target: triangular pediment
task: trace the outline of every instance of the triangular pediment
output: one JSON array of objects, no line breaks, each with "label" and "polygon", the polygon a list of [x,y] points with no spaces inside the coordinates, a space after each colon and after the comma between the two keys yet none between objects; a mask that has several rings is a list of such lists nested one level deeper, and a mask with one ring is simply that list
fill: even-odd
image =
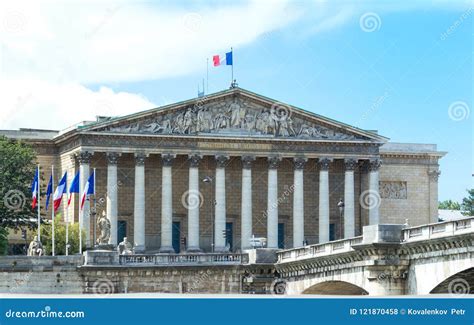
[{"label": "triangular pediment", "polygon": [[387,139],[374,133],[358,129],[320,116],[283,103],[266,98],[239,88],[235,88],[223,92],[131,115],[113,119],[105,122],[89,126],[85,131],[104,132],[124,134],[169,135],[250,137],[302,139],[352,141],[385,142]]}]

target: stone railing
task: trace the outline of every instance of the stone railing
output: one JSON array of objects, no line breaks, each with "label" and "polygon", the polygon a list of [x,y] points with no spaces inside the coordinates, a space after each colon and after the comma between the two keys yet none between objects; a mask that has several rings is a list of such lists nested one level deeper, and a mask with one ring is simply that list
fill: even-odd
[{"label": "stone railing", "polygon": [[119,258],[120,265],[161,265],[165,266],[170,265],[201,265],[205,264],[220,265],[231,265],[248,264],[248,254],[226,253],[207,253],[205,254],[147,254],[121,255]]},{"label": "stone railing", "polygon": [[352,245],[362,244],[362,236],[357,237],[346,239],[338,240],[326,243],[312,245],[296,248],[284,250],[277,252],[278,259],[278,263],[284,263],[297,261],[317,257],[329,255],[334,254],[344,253],[353,251]]},{"label": "stone railing", "polygon": [[459,235],[474,232],[474,217],[473,217],[449,221],[430,224],[407,228],[403,230],[403,238],[404,242],[413,242],[423,240],[433,239],[438,238]]}]

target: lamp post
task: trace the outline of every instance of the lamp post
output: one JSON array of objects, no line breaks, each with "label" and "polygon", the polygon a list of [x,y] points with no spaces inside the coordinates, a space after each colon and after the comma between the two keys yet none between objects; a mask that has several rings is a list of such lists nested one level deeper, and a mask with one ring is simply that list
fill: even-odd
[{"label": "lamp post", "polygon": [[343,223],[344,207],[345,205],[343,199],[341,198],[337,204],[338,210],[339,208],[340,218],[340,237],[343,238]]},{"label": "lamp post", "polygon": [[215,203],[214,194],[214,190],[212,186],[213,182],[213,178],[209,176],[207,176],[202,179],[202,183],[209,184],[211,187],[211,199],[210,203],[211,211],[211,238],[212,236],[211,245],[211,252],[214,252],[214,248],[215,244],[214,240],[214,211]]}]

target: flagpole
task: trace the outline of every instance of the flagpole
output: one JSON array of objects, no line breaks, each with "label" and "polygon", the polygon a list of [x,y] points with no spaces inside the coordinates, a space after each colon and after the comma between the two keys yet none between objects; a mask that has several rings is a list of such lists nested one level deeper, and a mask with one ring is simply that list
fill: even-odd
[{"label": "flagpole", "polygon": [[[81,215],[82,215],[81,211],[81,207],[82,193],[81,194],[79,189],[78,197],[79,196],[78,204],[79,212],[79,253],[80,254],[82,255],[82,219]],[[84,190],[84,188],[85,184],[81,185],[82,182],[81,182],[79,178],[79,188],[80,190],[82,186],[82,190]]]},{"label": "flagpole", "polygon": [[233,85],[234,81],[234,66],[233,61],[234,63],[233,53],[233,49],[231,46],[232,65],[231,66],[231,86]]},{"label": "flagpole", "polygon": [[208,82],[209,78],[209,58],[206,59],[207,66],[206,69],[207,67],[206,82],[206,94],[209,94]]},{"label": "flagpole", "polygon": [[51,208],[52,210],[52,252],[52,256],[55,256],[55,230],[54,219],[55,215],[54,210],[54,191],[53,193],[54,187],[54,165],[52,165],[51,168],[51,177],[52,183],[51,181],[52,186],[51,191],[52,199],[53,203]]},{"label": "flagpole", "polygon": [[38,163],[37,167],[38,181],[37,186],[38,184],[37,193],[38,198],[37,213],[38,231],[38,241],[40,242],[41,237],[40,232],[41,228],[40,230],[40,166]]},{"label": "flagpole", "polygon": [[[66,217],[64,219],[66,222],[66,236],[65,245],[66,243],[65,252],[66,256],[68,256],[68,251],[69,249],[68,244],[69,234],[68,229],[69,219],[69,201],[68,203],[66,207]],[[68,197],[68,202],[69,200],[69,198]],[[68,194],[71,195],[71,193]]]},{"label": "flagpole", "polygon": [[94,221],[93,219],[94,225],[94,234],[93,238],[94,242],[93,245],[95,248],[96,242],[96,237],[97,235],[96,230],[97,225],[96,224],[97,217],[96,198],[96,168],[93,168],[93,176],[94,174],[93,182],[94,206]]}]

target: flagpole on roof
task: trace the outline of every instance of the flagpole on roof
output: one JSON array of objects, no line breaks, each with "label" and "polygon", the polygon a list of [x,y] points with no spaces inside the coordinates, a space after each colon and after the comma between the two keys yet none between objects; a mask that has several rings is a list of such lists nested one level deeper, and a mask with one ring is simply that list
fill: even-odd
[{"label": "flagpole on roof", "polygon": [[[68,244],[69,236],[68,226],[69,222],[69,202],[68,203],[66,207],[66,211],[64,220],[66,223],[66,238],[65,243],[66,247],[65,248],[65,252],[66,256],[68,256],[69,248],[69,242]],[[71,193],[67,193],[69,194],[68,196],[72,195]],[[70,189],[67,191],[70,192]],[[73,173],[70,174],[73,175]],[[69,201],[69,197],[68,200]]]},{"label": "flagpole on roof", "polygon": [[209,58],[207,58],[206,61],[207,61],[206,64],[206,70],[207,68],[206,75],[206,92],[204,93],[209,94],[209,90],[208,86],[209,86],[208,82],[209,78]]},{"label": "flagpole on roof", "polygon": [[231,70],[231,85],[235,84],[234,83],[234,68],[233,61],[234,63],[233,56],[233,49],[231,46],[231,55],[232,59]]},{"label": "flagpole on roof", "polygon": [[[55,256],[55,231],[54,218],[55,214],[54,210],[54,192],[52,193],[53,199],[53,203],[51,208],[52,218],[52,256]],[[54,188],[54,165],[51,165],[51,176],[52,192]]]}]

